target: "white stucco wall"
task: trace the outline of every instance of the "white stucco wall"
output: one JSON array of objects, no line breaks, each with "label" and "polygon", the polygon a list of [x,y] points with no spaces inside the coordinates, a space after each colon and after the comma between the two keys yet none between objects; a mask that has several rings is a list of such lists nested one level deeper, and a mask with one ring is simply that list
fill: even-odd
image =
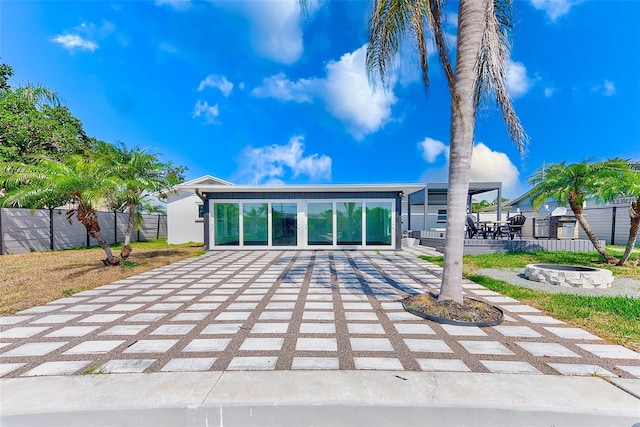
[{"label": "white stucco wall", "polygon": [[198,205],[202,203],[201,199],[193,193],[180,193],[176,194],[171,194],[168,196],[167,211],[167,242],[170,244],[176,244],[190,242],[202,242],[204,238],[204,225],[202,220],[198,218]]}]

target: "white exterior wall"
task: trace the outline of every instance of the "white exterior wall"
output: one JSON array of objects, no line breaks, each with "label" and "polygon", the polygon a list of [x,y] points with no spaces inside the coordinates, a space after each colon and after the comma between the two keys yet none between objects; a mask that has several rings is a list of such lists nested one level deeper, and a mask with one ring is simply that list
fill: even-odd
[{"label": "white exterior wall", "polygon": [[202,204],[201,199],[193,193],[181,192],[177,194],[171,194],[168,196],[167,211],[167,242],[170,244],[177,244],[189,242],[203,242],[204,234],[204,224],[203,220],[198,218],[198,206]]}]

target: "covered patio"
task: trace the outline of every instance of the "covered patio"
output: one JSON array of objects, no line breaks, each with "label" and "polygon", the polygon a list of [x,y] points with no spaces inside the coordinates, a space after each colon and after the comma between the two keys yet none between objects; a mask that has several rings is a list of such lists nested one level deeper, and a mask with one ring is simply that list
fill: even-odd
[{"label": "covered patio", "polygon": [[[446,225],[447,195],[448,189],[448,183],[427,183],[423,188],[408,195],[407,200],[407,230],[416,231],[428,231],[443,232]],[[491,192],[495,192],[497,201],[502,199],[502,182],[470,182],[467,200],[468,212],[472,212],[472,205],[474,196]],[[499,202],[496,213],[496,221],[500,220],[502,216],[502,208]],[[422,213],[422,222],[417,222],[415,217],[420,215]],[[412,219],[412,212],[414,216]]]}]

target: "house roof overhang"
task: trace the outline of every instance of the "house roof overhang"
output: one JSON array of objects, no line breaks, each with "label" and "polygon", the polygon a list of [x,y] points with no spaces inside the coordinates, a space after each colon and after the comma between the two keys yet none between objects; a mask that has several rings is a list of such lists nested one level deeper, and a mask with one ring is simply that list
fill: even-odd
[{"label": "house roof overhang", "polygon": [[398,192],[407,195],[425,188],[423,184],[329,184],[307,185],[221,185],[193,184],[185,183],[175,187],[179,190],[199,192],[204,194],[207,193],[337,193],[378,192]]},{"label": "house roof overhang", "polygon": [[[410,195],[409,200],[410,204],[415,205],[424,204],[425,200],[425,193],[430,196],[441,195],[446,195],[448,191],[448,183],[430,183],[424,184],[420,190]],[[468,194],[471,196],[488,192],[502,189],[502,182],[470,182]]]}]

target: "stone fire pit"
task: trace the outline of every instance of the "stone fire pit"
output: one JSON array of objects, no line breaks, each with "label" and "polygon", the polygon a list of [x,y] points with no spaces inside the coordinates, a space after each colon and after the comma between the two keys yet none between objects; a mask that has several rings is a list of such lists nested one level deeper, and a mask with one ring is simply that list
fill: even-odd
[{"label": "stone fire pit", "polygon": [[613,274],[609,270],[578,266],[568,265],[546,264],[530,264],[525,267],[524,274],[527,279],[544,283],[565,287],[600,288],[609,288],[613,281]]}]

